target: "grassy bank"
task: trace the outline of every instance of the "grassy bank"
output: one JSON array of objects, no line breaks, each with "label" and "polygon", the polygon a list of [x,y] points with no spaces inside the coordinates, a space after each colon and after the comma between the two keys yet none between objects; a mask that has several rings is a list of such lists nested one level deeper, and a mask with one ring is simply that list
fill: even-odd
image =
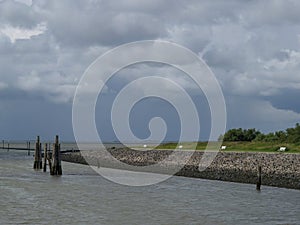
[{"label": "grassy bank", "polygon": [[[221,150],[224,151],[235,151],[256,152],[277,152],[279,148],[283,146],[288,148],[287,149],[286,153],[300,153],[300,145],[294,144],[289,144],[262,142],[224,142],[223,145],[226,146],[226,150]],[[177,143],[165,143],[160,145],[155,149],[175,149],[177,145]],[[195,144],[196,143],[180,143],[181,146],[182,144],[182,149],[192,149]],[[199,150],[205,150],[206,146],[207,146],[207,142],[198,142],[197,145],[196,149]]]}]

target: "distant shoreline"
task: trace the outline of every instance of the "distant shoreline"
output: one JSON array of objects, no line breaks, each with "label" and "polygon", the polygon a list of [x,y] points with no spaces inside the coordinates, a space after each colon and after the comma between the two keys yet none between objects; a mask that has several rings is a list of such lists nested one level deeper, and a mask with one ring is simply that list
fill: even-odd
[{"label": "distant shoreline", "polygon": [[[298,189],[300,190],[300,154],[263,153],[261,152],[219,152],[211,165],[204,171],[200,172],[198,168],[200,160],[205,151],[195,151],[185,166],[178,172],[174,175],[181,176],[225,181],[255,184],[257,180],[257,167],[262,165],[262,185]],[[164,173],[168,174],[177,163],[177,159],[170,160],[161,165],[160,170],[153,171],[145,170],[144,166],[155,164],[167,158],[171,151],[160,150],[144,151],[137,151],[126,148],[109,149],[111,154],[117,159],[127,164],[135,166],[136,171],[147,172]],[[127,169],[121,167],[117,164],[109,160],[99,151],[83,151],[76,153],[72,153],[62,154],[62,160],[73,163],[88,164],[95,166],[120,169]],[[178,157],[187,157],[187,152],[182,150]]]}]

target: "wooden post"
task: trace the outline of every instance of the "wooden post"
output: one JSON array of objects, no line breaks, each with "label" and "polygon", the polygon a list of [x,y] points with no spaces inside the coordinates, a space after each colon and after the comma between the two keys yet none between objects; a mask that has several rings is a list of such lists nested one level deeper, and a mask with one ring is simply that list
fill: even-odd
[{"label": "wooden post", "polygon": [[42,169],[42,164],[41,151],[41,147],[40,138],[41,137],[37,136],[36,146],[35,150],[34,165],[34,169]]},{"label": "wooden post", "polygon": [[57,135],[56,134],[55,142],[53,146],[52,161],[53,162],[51,171],[51,175],[62,175],[61,159],[60,152],[59,136]]},{"label": "wooden post", "polygon": [[51,145],[49,142],[47,147],[48,147],[46,154],[46,158],[48,162],[50,173],[52,175],[53,175],[52,172],[52,156],[51,149]]},{"label": "wooden post", "polygon": [[30,156],[30,143],[31,142],[27,141],[27,146],[28,152],[28,156]]},{"label": "wooden post", "polygon": [[44,164],[43,171],[46,172],[47,170],[47,158],[48,154],[47,143],[45,143],[44,150]]},{"label": "wooden post", "polygon": [[50,175],[55,175],[54,169],[54,165],[55,161],[54,163],[55,157],[55,144],[54,142],[52,149],[52,156],[51,161],[52,163],[50,169]]},{"label": "wooden post", "polygon": [[7,152],[9,152],[10,146],[9,141],[8,143],[7,146],[8,144],[7,148]]},{"label": "wooden post", "polygon": [[50,171],[51,176],[52,174],[52,162],[51,155],[50,146],[49,144],[49,148],[47,152],[47,158]]},{"label": "wooden post", "polygon": [[4,146],[5,142],[6,141],[2,140],[2,145],[4,150]]},{"label": "wooden post", "polygon": [[260,191],[261,187],[262,178],[261,177],[262,170],[261,166],[258,166],[258,178],[256,186],[256,190],[259,191]]},{"label": "wooden post", "polygon": [[39,153],[39,169],[40,169],[44,168],[42,166],[42,145],[40,142]]}]

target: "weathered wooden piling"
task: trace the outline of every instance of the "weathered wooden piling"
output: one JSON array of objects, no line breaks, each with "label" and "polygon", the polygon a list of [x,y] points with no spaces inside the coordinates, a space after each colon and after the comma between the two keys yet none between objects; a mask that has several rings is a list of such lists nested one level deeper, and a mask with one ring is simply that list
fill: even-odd
[{"label": "weathered wooden piling", "polygon": [[40,137],[38,135],[37,138],[35,150],[34,165],[34,169],[42,169],[42,164],[41,149]]},{"label": "weathered wooden piling", "polygon": [[60,152],[59,136],[57,135],[56,134],[55,142],[53,146],[52,161],[52,168],[50,174],[53,175],[62,175],[61,159]]},{"label": "weathered wooden piling", "polygon": [[44,160],[43,171],[46,172],[47,170],[47,163],[48,149],[47,143],[45,143],[44,148]]},{"label": "weathered wooden piling", "polygon": [[49,150],[47,153],[47,158],[50,171],[50,175],[51,174],[52,168],[52,164],[51,153]]},{"label": "weathered wooden piling", "polygon": [[29,157],[30,155],[30,141],[27,141],[27,145],[28,153],[27,151]]},{"label": "weathered wooden piling", "polygon": [[258,178],[256,186],[256,190],[259,191],[261,190],[262,177],[261,176],[262,170],[261,166],[258,166],[258,173],[257,177],[258,175],[257,180]]},{"label": "weathered wooden piling", "polygon": [[5,142],[6,141],[2,140],[2,146],[4,150],[4,146]]}]

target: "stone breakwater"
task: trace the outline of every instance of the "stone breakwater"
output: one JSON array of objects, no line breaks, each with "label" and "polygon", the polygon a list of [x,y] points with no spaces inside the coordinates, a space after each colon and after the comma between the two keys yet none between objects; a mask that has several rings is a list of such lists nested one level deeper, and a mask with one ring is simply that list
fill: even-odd
[{"label": "stone breakwater", "polygon": [[[199,163],[204,153],[201,151],[194,152],[190,158],[189,151],[181,151],[177,153],[176,157],[169,157],[173,151],[165,150],[138,151],[125,148],[114,149],[107,149],[113,157],[124,164],[117,163],[105,154],[105,151],[82,151],[78,153],[72,153],[62,154],[62,160],[75,163],[87,164],[104,167],[122,169],[128,169],[125,165],[132,165],[135,171],[151,172],[169,174],[173,174],[178,168],[184,166],[175,175],[182,176],[209,179],[235,182],[256,184],[257,179],[257,174],[258,166],[262,166],[262,185],[290,188],[296,189],[300,189],[300,154],[264,153],[242,152],[219,152],[210,166],[203,171],[199,171]],[[182,158],[187,158],[187,163],[183,165],[178,164]],[[159,163],[159,168],[153,168],[150,166]],[[205,153],[209,155],[214,153]]]}]

